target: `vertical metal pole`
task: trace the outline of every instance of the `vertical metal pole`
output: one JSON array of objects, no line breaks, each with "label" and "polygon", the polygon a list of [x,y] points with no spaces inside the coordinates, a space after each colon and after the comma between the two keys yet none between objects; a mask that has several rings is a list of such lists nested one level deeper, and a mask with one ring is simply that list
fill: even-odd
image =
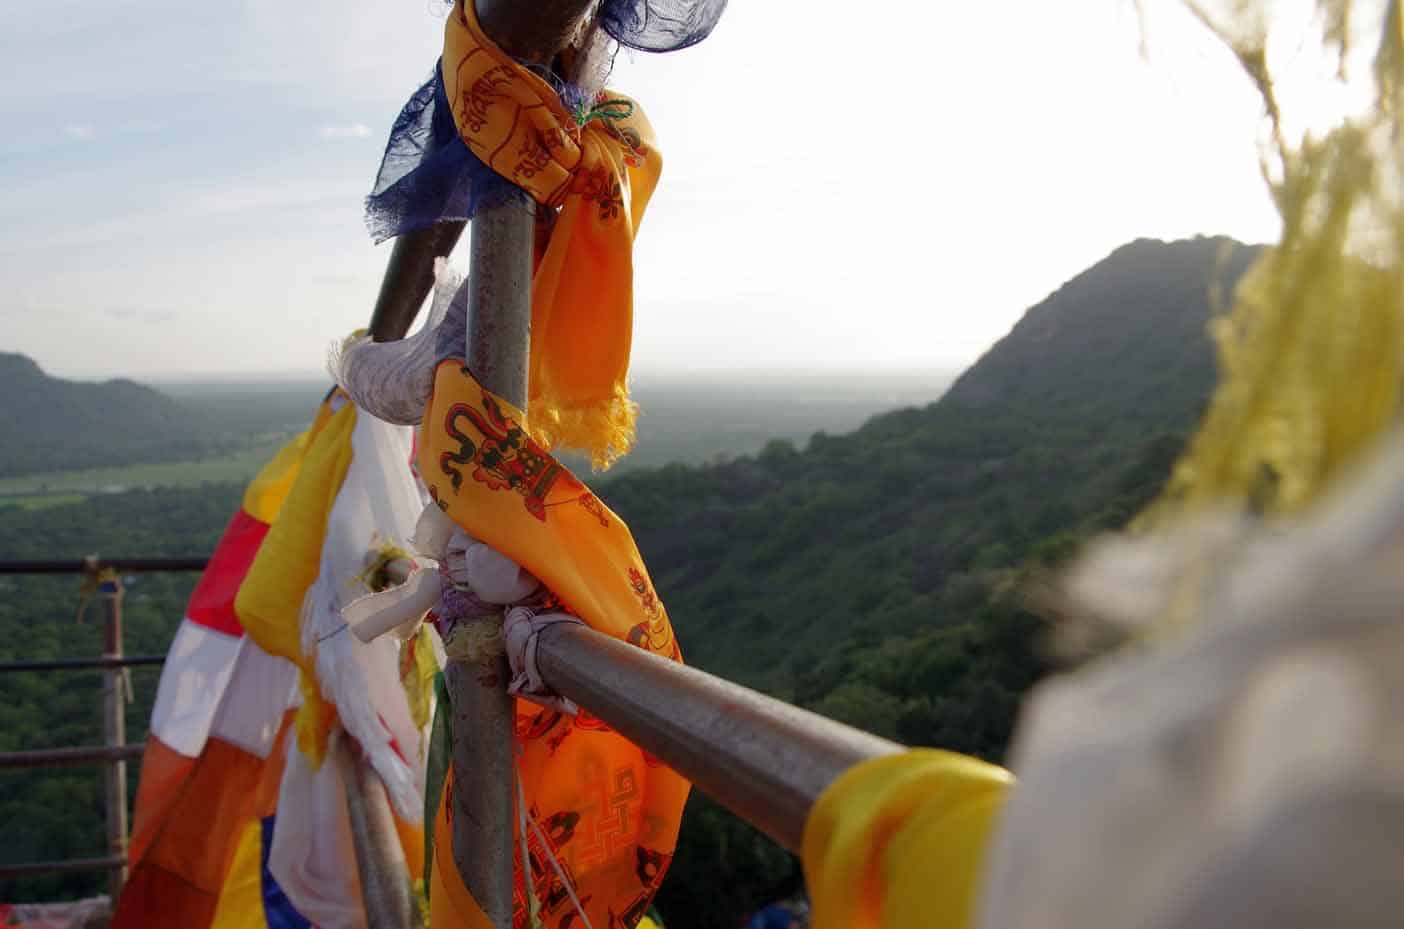
[{"label": "vertical metal pole", "polygon": [[[454,860],[465,885],[494,926],[505,929],[512,923],[514,858],[512,852],[515,776],[511,745],[514,707],[505,689],[510,676],[504,655],[490,654],[448,661],[444,677],[453,707],[453,781],[451,803]],[[483,386],[523,409],[526,405],[534,210],[528,203],[516,200],[477,212],[470,230],[469,320],[466,349],[467,363]],[[501,622],[497,618],[476,622]]]},{"label": "vertical metal pole", "polygon": [[[514,705],[505,688],[510,677],[505,656],[499,654],[449,660],[444,679],[453,705],[452,847],[455,863],[467,889],[497,929],[508,929],[512,924],[514,859],[512,845],[516,774],[512,751]],[[466,364],[484,387],[521,409],[526,409],[535,206],[524,197],[477,211],[470,226],[469,317],[465,349]],[[593,4],[588,0],[547,0],[533,5],[509,0],[475,0],[482,27],[509,54],[541,63],[549,62],[579,30],[580,22]]]},{"label": "vertical metal pole", "polygon": [[[106,826],[109,856],[122,856],[123,863],[109,871],[109,899],[115,902],[119,897],[127,875],[126,859],[128,840],[126,761],[114,760],[104,765]],[[125,670],[119,666],[104,670],[103,706],[104,744],[111,749],[125,746],[125,725],[126,683]],[[104,610],[104,658],[120,659],[123,654],[122,609],[123,588],[119,577],[102,578],[99,574],[99,588]]]},{"label": "vertical metal pole", "polygon": [[465,222],[442,222],[428,228],[405,233],[395,240],[368,328],[371,338],[377,342],[394,341],[404,337],[434,283],[433,267],[435,259],[449,255],[462,234]]},{"label": "vertical metal pole", "polygon": [[418,909],[413,899],[406,860],[394,825],[393,816],[383,784],[363,756],[353,752],[350,738],[339,730],[332,737],[331,753],[345,790],[367,929],[406,929],[421,925]]}]

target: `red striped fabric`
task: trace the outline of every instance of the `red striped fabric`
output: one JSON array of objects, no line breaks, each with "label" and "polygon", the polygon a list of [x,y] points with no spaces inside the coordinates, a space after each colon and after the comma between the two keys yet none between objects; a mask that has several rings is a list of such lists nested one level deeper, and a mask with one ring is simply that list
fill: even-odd
[{"label": "red striped fabric", "polygon": [[256,519],[240,508],[231,520],[209,564],[192,594],[186,616],[193,622],[230,635],[242,636],[244,630],[234,608],[235,597],[269,528],[267,524]]}]

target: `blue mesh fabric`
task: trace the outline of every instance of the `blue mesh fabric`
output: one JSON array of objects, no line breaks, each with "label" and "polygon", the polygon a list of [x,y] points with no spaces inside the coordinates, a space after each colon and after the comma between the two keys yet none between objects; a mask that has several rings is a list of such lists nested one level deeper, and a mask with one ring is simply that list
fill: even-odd
[{"label": "blue mesh fabric", "polygon": [[443,221],[469,220],[480,206],[498,203],[515,196],[525,197],[524,192],[491,170],[466,147],[459,135],[450,111],[437,64],[432,77],[412,96],[395,121],[373,189],[366,201],[366,224],[374,241],[378,242]]},{"label": "blue mesh fabric", "polygon": [[600,13],[601,23],[610,36],[623,45],[647,52],[675,51],[698,43],[710,34],[726,7],[727,0],[604,0]]},{"label": "blue mesh fabric", "polygon": [[[394,123],[373,189],[366,201],[366,225],[376,243],[444,221],[469,220],[479,207],[527,195],[487,167],[461,142],[449,108],[438,65],[431,77],[409,100]],[[622,45],[649,52],[673,51],[693,45],[707,38],[725,9],[727,0],[604,0],[599,16],[608,34]],[[568,106],[575,104],[569,85],[558,88]]]}]

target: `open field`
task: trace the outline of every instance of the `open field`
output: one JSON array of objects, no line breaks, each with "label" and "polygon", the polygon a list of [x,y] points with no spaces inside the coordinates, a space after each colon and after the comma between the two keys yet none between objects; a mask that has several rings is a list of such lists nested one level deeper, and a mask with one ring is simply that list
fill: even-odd
[{"label": "open field", "polygon": [[54,506],[81,502],[87,497],[83,494],[55,494],[33,495],[5,496],[0,495],[0,507],[15,507],[28,510],[39,510]]},{"label": "open field", "polygon": [[137,488],[198,486],[205,483],[240,483],[248,481],[277,449],[292,436],[288,434],[266,435],[253,440],[245,448],[225,455],[194,461],[174,461],[106,468],[47,472],[0,479],[0,505],[17,504],[32,508],[89,495]]}]

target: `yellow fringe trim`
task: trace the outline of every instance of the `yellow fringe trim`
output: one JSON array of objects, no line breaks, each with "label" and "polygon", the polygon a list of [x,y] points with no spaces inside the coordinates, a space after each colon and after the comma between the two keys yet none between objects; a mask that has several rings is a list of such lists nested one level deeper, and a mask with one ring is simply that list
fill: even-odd
[{"label": "yellow fringe trim", "polygon": [[505,641],[503,637],[503,618],[501,614],[493,614],[470,621],[453,623],[443,643],[447,659],[453,661],[481,663],[505,654]]},{"label": "yellow fringe trim", "polygon": [[571,406],[542,399],[532,404],[529,415],[529,433],[548,452],[559,447],[588,453],[593,471],[604,471],[633,449],[636,441],[636,423],[639,412],[638,404],[631,400],[625,387],[618,385],[614,396],[606,401],[589,405]]}]

